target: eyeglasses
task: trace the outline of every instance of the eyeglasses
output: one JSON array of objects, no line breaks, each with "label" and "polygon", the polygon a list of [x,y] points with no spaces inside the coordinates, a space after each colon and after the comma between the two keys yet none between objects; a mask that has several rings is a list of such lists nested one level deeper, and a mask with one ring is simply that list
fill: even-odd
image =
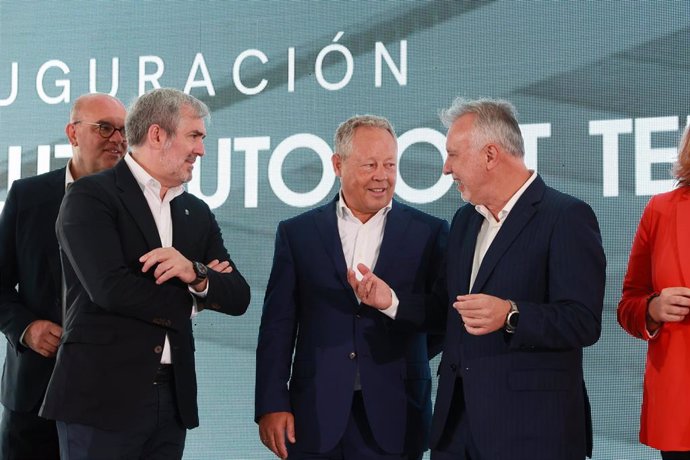
[{"label": "eyeglasses", "polygon": [[94,126],[98,126],[98,132],[101,137],[109,140],[117,130],[126,141],[125,127],[120,128],[116,128],[112,125],[108,123],[104,122],[96,123],[78,120],[73,122],[74,125],[81,123],[88,125]]}]

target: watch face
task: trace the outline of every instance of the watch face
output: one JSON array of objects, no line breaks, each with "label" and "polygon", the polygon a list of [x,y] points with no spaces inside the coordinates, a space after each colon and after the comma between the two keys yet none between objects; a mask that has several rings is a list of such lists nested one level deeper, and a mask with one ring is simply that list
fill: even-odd
[{"label": "watch face", "polygon": [[198,279],[201,279],[206,278],[207,274],[207,268],[204,264],[195,261],[193,264],[194,270],[196,274]]},{"label": "watch face", "polygon": [[516,312],[511,312],[511,313],[508,318],[508,324],[513,328],[517,328],[519,320],[519,312],[515,311]]}]

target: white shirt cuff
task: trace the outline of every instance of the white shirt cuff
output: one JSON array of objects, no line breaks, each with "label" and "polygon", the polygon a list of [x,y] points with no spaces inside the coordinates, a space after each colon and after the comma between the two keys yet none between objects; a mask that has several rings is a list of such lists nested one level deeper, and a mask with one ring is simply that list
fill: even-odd
[{"label": "white shirt cuff", "polygon": [[208,292],[210,281],[207,281],[206,288],[202,291],[196,291],[190,286],[188,286],[188,291],[192,294],[192,298],[193,302],[191,316],[192,319],[197,316],[199,312],[197,305],[197,297],[201,298],[205,298]]},{"label": "white shirt cuff", "polygon": [[391,288],[392,301],[391,306],[383,310],[379,311],[392,319],[395,319],[396,317],[399,304],[399,300],[397,296],[393,290]]}]

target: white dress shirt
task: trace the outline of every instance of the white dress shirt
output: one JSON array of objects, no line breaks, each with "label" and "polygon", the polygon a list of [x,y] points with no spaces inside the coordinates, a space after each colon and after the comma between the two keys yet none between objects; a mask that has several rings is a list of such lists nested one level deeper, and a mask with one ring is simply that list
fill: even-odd
[{"label": "white dress shirt", "polygon": [[69,159],[66,166],[65,181],[65,190],[67,190],[70,185],[75,181],[71,172],[71,159]]},{"label": "white dress shirt", "polygon": [[[362,263],[373,271],[379,256],[385,228],[387,214],[392,209],[392,201],[373,216],[365,223],[361,222],[348,207],[344,199],[341,190],[336,210],[338,230],[346,263],[348,269],[353,269],[358,280],[362,280],[362,275],[357,268],[358,264]],[[395,293],[391,288],[392,302],[390,307],[379,311],[395,320],[399,301]]]},{"label": "white dress shirt", "polygon": [[[182,194],[185,190],[183,185],[168,189],[162,200],[160,197],[161,183],[154,179],[129,153],[125,155],[124,159],[141,189],[152,213],[159,235],[162,247],[172,247],[173,235],[173,230],[170,203],[173,199]],[[161,358],[161,364],[170,364],[172,361],[168,336],[166,333],[164,347]],[[197,313],[195,296],[205,297],[208,291],[208,282],[206,288],[203,292],[194,292],[190,286],[189,291],[195,293],[191,297],[191,304],[192,318]]]},{"label": "white dress shirt", "polygon": [[479,232],[477,238],[474,255],[469,288],[470,293],[482,262],[485,255],[506,219],[508,215],[524,192],[533,182],[537,176],[536,171],[531,171],[531,175],[528,179],[514,194],[498,214],[498,220],[496,220],[490,211],[484,205],[476,205],[475,208],[484,218]]}]

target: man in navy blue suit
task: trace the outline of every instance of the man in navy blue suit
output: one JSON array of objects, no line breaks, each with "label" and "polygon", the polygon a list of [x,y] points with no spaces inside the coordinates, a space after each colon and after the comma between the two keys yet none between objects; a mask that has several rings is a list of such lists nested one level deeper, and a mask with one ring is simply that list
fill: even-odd
[{"label": "man in navy blue suit", "polygon": [[591,456],[592,440],[590,410],[582,370],[582,348],[596,343],[600,334],[606,263],[596,216],[586,203],[546,186],[539,175],[525,166],[523,141],[513,106],[505,101],[484,99],[475,101],[457,99],[441,116],[448,128],[445,174],[452,174],[467,205],[460,208],[452,221],[445,270],[448,303],[447,326],[431,435],[432,460],[516,460],[576,460]]},{"label": "man in navy blue suit", "polygon": [[262,442],[281,459],[418,459],[427,448],[431,409],[430,394],[431,386],[426,335],[421,330],[430,294],[440,268],[448,229],[448,223],[392,200],[397,173],[397,141],[391,124],[379,116],[356,116],[341,124],[336,133],[333,167],[342,184],[339,195],[330,203],[278,224],[273,267],[266,292],[257,351],[256,398],[255,414]]},{"label": "man in navy blue suit", "polygon": [[58,438],[55,422],[38,417],[38,411],[54,366],[58,343],[62,335],[62,276],[55,226],[59,208],[67,185],[80,178],[112,167],[126,154],[127,146],[124,131],[126,109],[119,100],[106,94],[93,93],[80,96],[74,102],[64,131],[72,147],[72,157],[65,167],[40,175],[15,181],[9,191],[0,220],[0,329],[8,339],[0,395],[3,408],[2,421],[0,425],[0,456],[2,460],[26,459],[59,460]]}]

